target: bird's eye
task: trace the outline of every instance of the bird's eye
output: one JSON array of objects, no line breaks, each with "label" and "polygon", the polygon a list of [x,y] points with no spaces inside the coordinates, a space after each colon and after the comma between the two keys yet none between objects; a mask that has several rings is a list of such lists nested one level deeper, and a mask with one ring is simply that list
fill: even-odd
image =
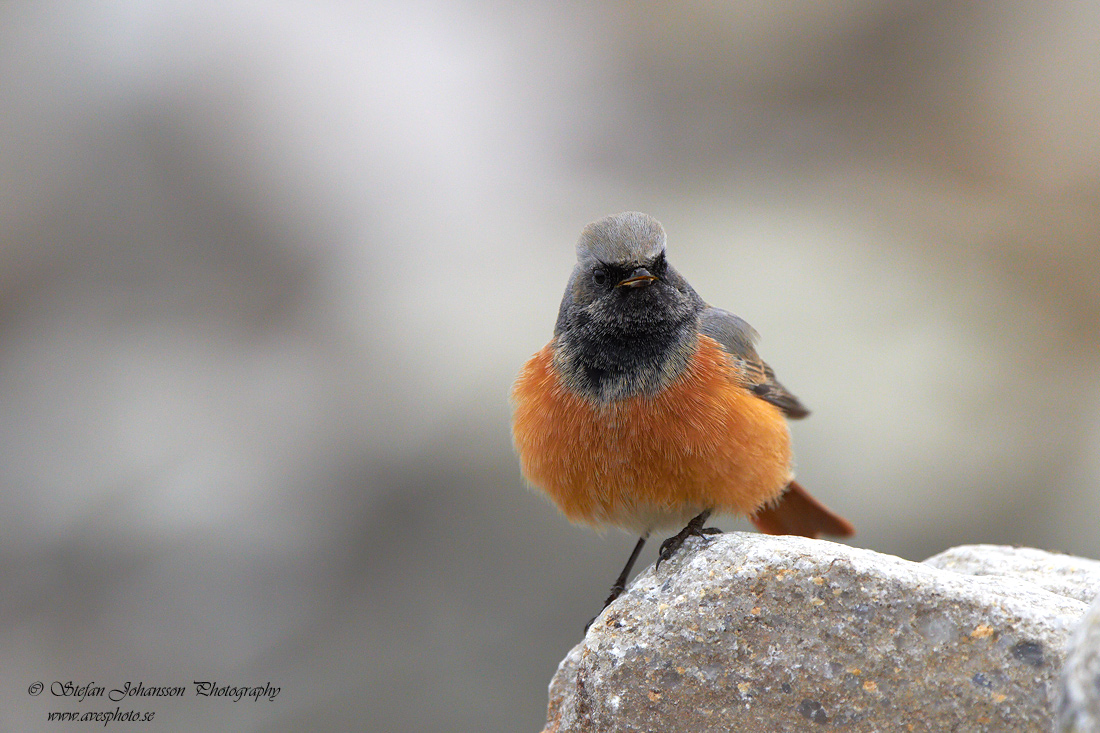
[{"label": "bird's eye", "polygon": [[595,269],[592,273],[593,281],[598,285],[602,285],[606,282],[607,278],[606,272],[601,269]]}]

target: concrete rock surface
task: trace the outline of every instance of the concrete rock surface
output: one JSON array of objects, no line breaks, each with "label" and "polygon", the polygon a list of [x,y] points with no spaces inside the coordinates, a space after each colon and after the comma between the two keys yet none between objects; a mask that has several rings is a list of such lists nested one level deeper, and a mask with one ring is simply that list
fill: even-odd
[{"label": "concrete rock surface", "polygon": [[981,576],[1007,576],[1023,578],[1049,591],[1089,603],[1100,593],[1100,561],[1024,547],[1016,547],[996,545],[965,545],[952,548],[925,560],[925,564],[959,573]]},{"label": "concrete rock surface", "polygon": [[1058,730],[1064,733],[1100,733],[1100,594],[1094,601],[1078,630],[1072,638],[1062,677],[1062,693],[1059,703]]},{"label": "concrete rock surface", "polygon": [[[965,574],[934,565],[950,565],[943,556],[928,565],[825,541],[739,533],[688,542],[671,561],[641,573],[628,592],[597,618],[583,641],[566,656],[551,684],[546,733],[582,731],[659,731],[663,733],[718,731],[799,731],[833,728],[855,731],[1051,731],[1067,642],[1089,607],[1072,592],[1053,592],[1035,581],[1042,562],[1061,563],[1026,549],[1020,558],[1004,548],[982,553],[984,574],[973,573],[979,563],[968,563]],[[994,559],[999,553],[1009,559],[998,567]]]}]

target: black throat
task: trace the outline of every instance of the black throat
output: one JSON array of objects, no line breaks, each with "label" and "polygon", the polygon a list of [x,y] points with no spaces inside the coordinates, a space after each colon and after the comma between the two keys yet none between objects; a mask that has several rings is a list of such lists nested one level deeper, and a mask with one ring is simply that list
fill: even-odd
[{"label": "black throat", "polygon": [[555,364],[570,389],[597,403],[604,404],[634,396],[654,394],[686,370],[697,345],[697,313],[691,311],[676,319],[650,319],[612,323],[602,323],[577,314],[557,333],[555,341]]}]

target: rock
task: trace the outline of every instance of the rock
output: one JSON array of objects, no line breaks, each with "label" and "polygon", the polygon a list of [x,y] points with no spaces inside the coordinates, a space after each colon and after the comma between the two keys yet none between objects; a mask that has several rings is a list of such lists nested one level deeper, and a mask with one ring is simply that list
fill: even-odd
[{"label": "rock", "polygon": [[546,733],[582,731],[660,731],[664,733],[718,731],[802,731],[833,726],[849,731],[1050,731],[1066,642],[1088,607],[1083,601],[1047,590],[1012,573],[966,574],[834,543],[802,538],[735,533],[689,543],[658,571],[648,568],[619,600],[599,616],[582,642],[565,657],[553,681]]},{"label": "rock", "polygon": [[959,573],[981,576],[1013,576],[1027,580],[1049,591],[1088,603],[1100,593],[1100,561],[1044,551],[1032,548],[991,545],[965,545],[952,548],[925,560],[925,564]]},{"label": "rock", "polygon": [[1100,595],[1098,595],[1071,641],[1062,677],[1062,695],[1059,701],[1059,730],[1063,733],[1100,733]]}]

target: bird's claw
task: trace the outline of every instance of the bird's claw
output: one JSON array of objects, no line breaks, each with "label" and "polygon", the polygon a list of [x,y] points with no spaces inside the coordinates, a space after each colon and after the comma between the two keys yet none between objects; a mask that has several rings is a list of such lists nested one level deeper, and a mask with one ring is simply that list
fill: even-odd
[{"label": "bird's claw", "polygon": [[655,569],[659,569],[661,563],[670,559],[680,548],[689,537],[698,536],[707,542],[711,541],[709,535],[722,533],[721,529],[713,527],[700,527],[701,522],[697,523],[693,520],[678,533],[664,541],[660,546]]}]

